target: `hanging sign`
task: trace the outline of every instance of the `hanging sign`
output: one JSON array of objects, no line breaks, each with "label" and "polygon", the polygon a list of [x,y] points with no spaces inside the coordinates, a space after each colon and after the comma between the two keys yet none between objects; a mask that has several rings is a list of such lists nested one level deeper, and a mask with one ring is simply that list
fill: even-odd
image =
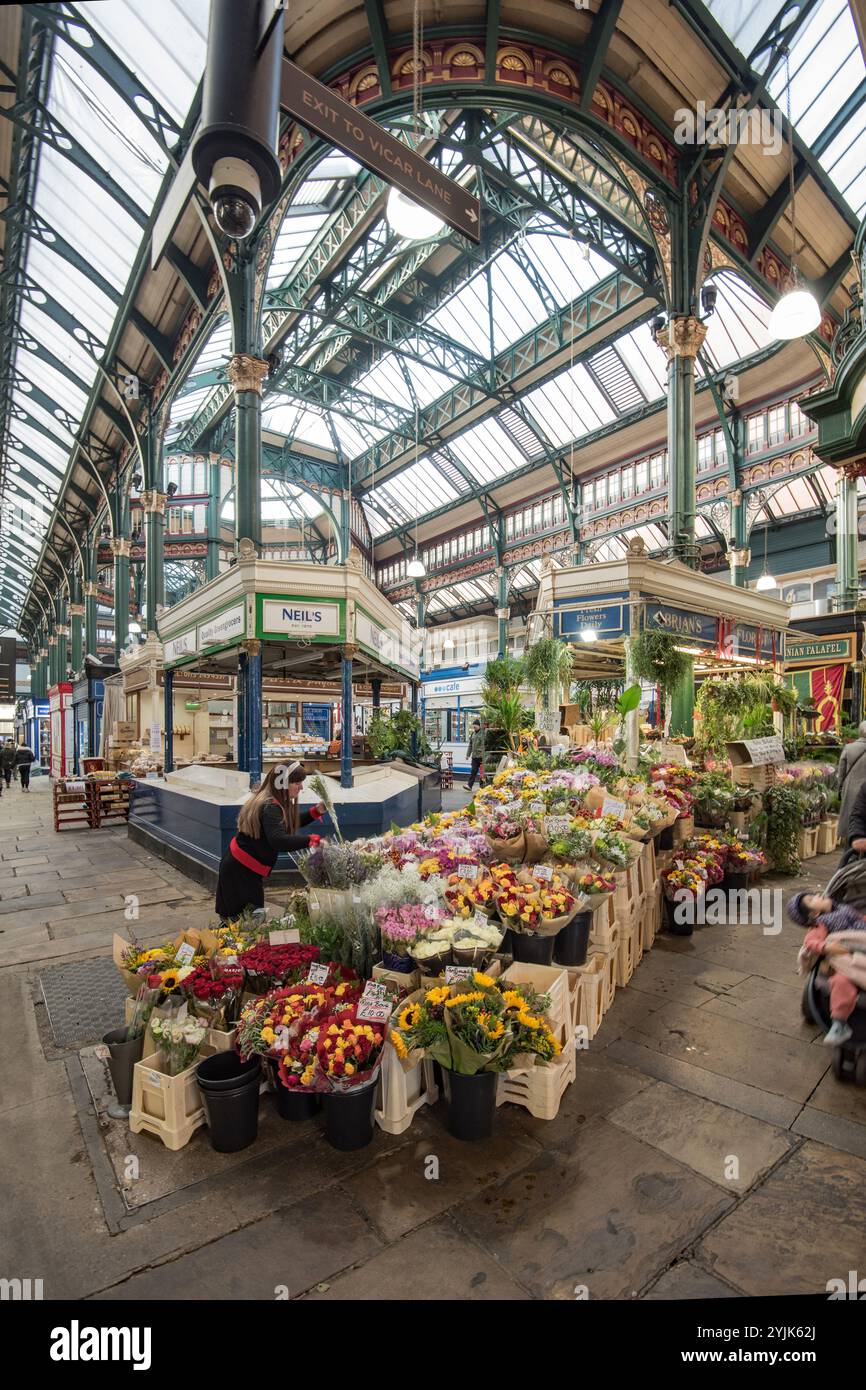
[{"label": "hanging sign", "polygon": [[796,639],[786,635],[784,653],[786,663],[810,665],[816,662],[852,662],[856,656],[856,634],[850,633],[837,636]]},{"label": "hanging sign", "polygon": [[162,732],[159,724],[155,723],[150,726],[149,733],[149,746],[151,752],[161,753],[163,748],[162,741]]},{"label": "hanging sign", "polygon": [[341,628],[339,604],[332,602],[318,602],[302,598],[288,598],[281,600],[264,600],[262,628],[266,633],[280,633],[288,636],[311,637],[339,637]]},{"label": "hanging sign", "polygon": [[579,603],[571,599],[555,600],[553,619],[554,635],[566,639],[578,638],[582,630],[593,630],[603,637],[610,638],[627,634],[629,630],[629,611],[625,595],[601,595],[588,602]]},{"label": "hanging sign", "polygon": [[690,645],[715,647],[717,643],[717,621],[716,617],[658,603],[647,603],[645,610],[645,628],[666,632],[681,638]]},{"label": "hanging sign", "polygon": [[394,666],[415,675],[420,674],[420,663],[412,648],[408,629],[401,630],[397,627],[383,627],[377,624],[362,611],[357,608],[355,619],[355,630],[358,643],[376,653],[384,663]]},{"label": "hanging sign", "polygon": [[280,99],[282,107],[309,129],[355,158],[366,167],[434,213],[454,229],[476,242],[480,242],[480,201],[460,184],[444,175],[439,168],[395,138],[357,108],[285,58],[281,74]]},{"label": "hanging sign", "polygon": [[198,646],[203,650],[208,647],[226,644],[245,634],[246,627],[244,603],[241,603],[212,619],[198,626]]}]

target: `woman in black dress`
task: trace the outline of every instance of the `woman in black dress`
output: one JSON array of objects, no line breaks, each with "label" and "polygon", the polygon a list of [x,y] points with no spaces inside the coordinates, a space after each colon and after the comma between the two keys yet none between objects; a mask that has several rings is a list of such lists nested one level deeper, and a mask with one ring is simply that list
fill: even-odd
[{"label": "woman in black dress", "polygon": [[269,770],[261,784],[243,805],[238,816],[237,831],[220,863],[215,909],[222,920],[237,918],[246,909],[264,908],[264,882],[282,852],[307,848],[310,837],[298,833],[298,828],[320,819],[326,808],[320,803],[309,810],[299,811],[298,797],[307,772],[299,762],[281,764]]}]

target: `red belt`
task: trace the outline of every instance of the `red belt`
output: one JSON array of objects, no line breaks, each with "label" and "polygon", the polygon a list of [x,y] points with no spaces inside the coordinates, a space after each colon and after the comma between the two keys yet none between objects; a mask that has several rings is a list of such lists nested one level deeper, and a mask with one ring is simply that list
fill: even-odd
[{"label": "red belt", "polygon": [[233,837],[229,847],[230,852],[237,861],[247,868],[263,877],[268,876],[272,870],[272,866],[263,864],[245,851],[238,844],[237,839]]}]

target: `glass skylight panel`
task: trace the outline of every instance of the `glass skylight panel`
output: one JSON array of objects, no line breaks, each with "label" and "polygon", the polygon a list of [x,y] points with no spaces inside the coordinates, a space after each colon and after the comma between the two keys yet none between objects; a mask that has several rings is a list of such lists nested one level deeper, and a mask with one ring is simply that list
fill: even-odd
[{"label": "glass skylight panel", "polygon": [[286,280],[303,255],[330,214],[319,212],[285,218],[279,231],[267,279],[267,287],[272,288]]},{"label": "glass skylight panel", "polygon": [[231,325],[226,315],[217,322],[200,352],[193,368],[193,373],[210,370],[223,365],[227,360],[231,351]]},{"label": "glass skylight panel", "polygon": [[[64,156],[44,145],[40,152],[39,173],[35,197],[35,208],[60,235],[122,293],[137,250],[141,232],[137,224],[116,200],[95,185],[91,179],[87,181],[87,197],[80,196],[83,178]],[[94,247],[99,247],[98,258],[94,256]]]},{"label": "glass skylight panel", "polygon": [[49,107],[66,128],[133,201],[146,212],[150,210],[157,195],[167,160],[154,139],[126,104],[83,58],[58,38],[53,59]]},{"label": "glass skylight panel", "polygon": [[112,49],[143,82],[181,125],[185,118],[204,67],[209,8],[198,0],[164,0],[157,6],[150,0],[108,0],[108,2],[86,7],[85,16],[90,25],[109,41]]},{"label": "glass skylight panel", "polygon": [[322,413],[276,396],[266,396],[263,400],[262,418],[263,428],[283,434],[291,441],[303,442],[333,451],[333,441],[327,421]]},{"label": "glass skylight panel", "polygon": [[[371,444],[384,437],[387,432],[384,428],[374,426],[366,421],[357,424],[345,414],[333,410],[330,414],[330,420],[342,450],[348,459],[354,458],[367,450]],[[330,448],[334,447],[333,440],[329,434]]]},{"label": "glass skylight panel", "polygon": [[583,364],[577,364],[529,393],[523,399],[523,404],[532,419],[556,445],[563,446],[614,420],[616,416],[611,406],[590,376]]},{"label": "glass skylight panel", "polygon": [[530,232],[523,242],[524,252],[532,261],[558,304],[562,306],[572,301],[611,274],[610,264],[591,250],[587,255],[582,245],[573,238],[558,235],[552,226],[549,232]]},{"label": "glass skylight panel", "polygon": [[29,352],[19,348],[16,357],[16,371],[22,376],[24,384],[21,388],[26,396],[25,383],[29,382],[39,387],[65,410],[77,418],[82,414],[86,400],[85,394],[71,382],[48,364]]},{"label": "glass skylight panel", "polygon": [[717,367],[722,367],[750,355],[766,345],[768,341],[768,327],[771,310],[754,289],[737,275],[723,274],[712,280],[718,291],[717,308],[707,321],[708,329],[704,347]]},{"label": "glass skylight panel", "polygon": [[505,478],[516,468],[523,467],[527,461],[526,457],[506,432],[493,419],[485,419],[449,443],[450,451],[466,466],[471,475],[486,483]]},{"label": "glass skylight panel", "polygon": [[[82,272],[35,239],[28,248],[27,272],[47,294],[56,299],[104,344],[107,342],[116,313],[116,305]],[[66,331],[50,320],[58,333]]]},{"label": "glass skylight panel", "polygon": [[422,458],[414,464],[382,483],[379,489],[383,497],[398,500],[411,514],[422,513],[456,500],[459,495],[444,476],[428,459]]},{"label": "glass skylight panel", "polygon": [[616,349],[627,365],[648,401],[656,400],[666,392],[666,364],[664,354],[654,339],[649,324],[642,324],[616,341]]}]

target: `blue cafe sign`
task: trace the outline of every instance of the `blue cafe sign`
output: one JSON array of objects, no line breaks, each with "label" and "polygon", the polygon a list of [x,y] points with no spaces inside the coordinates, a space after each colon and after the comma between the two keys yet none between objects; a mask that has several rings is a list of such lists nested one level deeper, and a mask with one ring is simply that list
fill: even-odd
[{"label": "blue cafe sign", "polygon": [[716,617],[658,603],[647,603],[645,611],[645,628],[666,632],[682,638],[685,643],[702,646],[715,647],[717,640],[717,621]]}]

